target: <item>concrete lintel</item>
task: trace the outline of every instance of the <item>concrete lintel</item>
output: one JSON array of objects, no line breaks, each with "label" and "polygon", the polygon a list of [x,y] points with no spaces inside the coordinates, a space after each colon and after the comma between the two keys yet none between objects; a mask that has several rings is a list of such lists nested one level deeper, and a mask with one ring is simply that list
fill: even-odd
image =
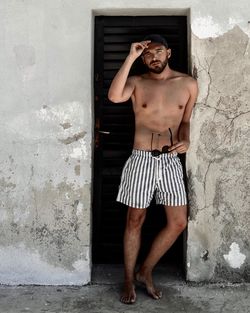
[{"label": "concrete lintel", "polygon": [[189,16],[190,14],[190,8],[156,8],[152,9],[144,8],[124,8],[118,9],[110,8],[107,8],[103,9],[93,9],[92,11],[94,16],[106,15],[107,16],[118,16],[116,15],[125,16],[142,16],[146,15],[151,16],[163,15],[170,16],[177,16],[175,15],[182,16]]}]

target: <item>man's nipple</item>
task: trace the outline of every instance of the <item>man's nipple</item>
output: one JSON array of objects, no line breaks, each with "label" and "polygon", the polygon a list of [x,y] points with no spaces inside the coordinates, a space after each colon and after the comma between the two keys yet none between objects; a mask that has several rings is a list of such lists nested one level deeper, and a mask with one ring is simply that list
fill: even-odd
[{"label": "man's nipple", "polygon": [[179,106],[180,111],[183,107],[183,105],[179,105]]},{"label": "man's nipple", "polygon": [[142,106],[143,108],[147,108],[147,104],[145,102]]}]

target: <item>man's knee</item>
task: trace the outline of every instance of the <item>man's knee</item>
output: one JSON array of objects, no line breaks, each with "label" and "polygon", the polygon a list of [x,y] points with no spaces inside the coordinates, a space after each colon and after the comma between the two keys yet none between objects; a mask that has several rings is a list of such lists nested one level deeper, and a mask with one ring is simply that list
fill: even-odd
[{"label": "man's knee", "polygon": [[187,225],[187,220],[183,218],[178,218],[180,219],[177,219],[173,222],[171,226],[172,226],[177,233],[180,233],[184,231]]},{"label": "man's knee", "polygon": [[146,210],[144,209],[140,209],[130,208],[128,209],[127,220],[127,228],[132,229],[137,229],[137,230],[141,228],[144,222],[146,214]]},{"label": "man's knee", "polygon": [[172,230],[178,234],[179,234],[186,228],[187,224],[187,208],[186,206],[182,206],[178,207],[168,206],[170,207],[165,207],[167,215],[167,227],[171,228]]}]

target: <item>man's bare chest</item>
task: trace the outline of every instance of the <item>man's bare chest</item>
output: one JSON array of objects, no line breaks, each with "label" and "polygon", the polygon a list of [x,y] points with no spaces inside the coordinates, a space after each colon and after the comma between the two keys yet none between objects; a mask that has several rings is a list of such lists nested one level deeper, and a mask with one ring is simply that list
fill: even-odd
[{"label": "man's bare chest", "polygon": [[173,83],[169,84],[158,82],[150,82],[152,83],[147,83],[137,87],[135,94],[135,98],[136,106],[139,110],[140,107],[144,108],[153,109],[159,108],[157,109],[180,109],[185,108],[190,96],[187,88],[178,84]]}]

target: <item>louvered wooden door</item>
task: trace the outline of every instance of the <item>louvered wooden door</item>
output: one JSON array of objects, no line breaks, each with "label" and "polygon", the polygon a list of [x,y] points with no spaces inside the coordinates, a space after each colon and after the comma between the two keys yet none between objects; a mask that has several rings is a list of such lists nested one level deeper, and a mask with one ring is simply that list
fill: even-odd
[{"label": "louvered wooden door", "polygon": [[[130,101],[120,104],[111,103],[107,97],[108,89],[113,78],[123,62],[129,51],[131,42],[141,41],[148,33],[159,33],[166,37],[172,50],[172,56],[170,62],[171,68],[187,73],[187,22],[185,16],[143,16],[137,17],[111,16],[97,16],[95,20],[95,44],[94,69],[95,128],[94,176],[93,211],[92,219],[93,223],[93,247],[92,251],[93,263],[123,263],[123,236],[126,213],[126,207],[115,201],[123,165],[130,154],[133,146],[134,118]],[[143,231],[143,246],[140,256],[143,257],[148,249],[154,235],[164,224],[165,216],[162,208],[153,204],[148,210],[147,217]],[[182,260],[182,240],[181,237],[168,253],[168,259]],[[139,73],[145,70],[139,58],[132,69],[130,74]]]}]

